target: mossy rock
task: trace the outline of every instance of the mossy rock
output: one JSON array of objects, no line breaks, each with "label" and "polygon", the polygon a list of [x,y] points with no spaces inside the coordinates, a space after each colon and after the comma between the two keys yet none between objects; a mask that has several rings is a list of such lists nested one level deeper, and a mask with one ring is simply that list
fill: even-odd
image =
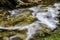
[{"label": "mossy rock", "polygon": [[42,0],[0,0],[0,9],[12,9],[21,8],[25,8],[30,7],[34,5],[39,4],[39,2]]}]

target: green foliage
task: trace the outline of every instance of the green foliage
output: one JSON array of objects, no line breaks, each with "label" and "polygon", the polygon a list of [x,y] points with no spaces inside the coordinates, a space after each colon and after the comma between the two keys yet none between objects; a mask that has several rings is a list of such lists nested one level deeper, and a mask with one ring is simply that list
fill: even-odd
[{"label": "green foliage", "polygon": [[60,28],[58,29],[52,34],[45,37],[42,37],[41,40],[60,40]]}]

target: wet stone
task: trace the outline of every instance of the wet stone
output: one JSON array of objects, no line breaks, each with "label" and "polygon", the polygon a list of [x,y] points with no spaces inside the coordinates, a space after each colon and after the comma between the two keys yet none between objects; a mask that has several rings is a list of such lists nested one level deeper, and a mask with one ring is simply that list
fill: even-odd
[{"label": "wet stone", "polygon": [[19,38],[19,37],[15,37],[10,40],[23,40]]}]

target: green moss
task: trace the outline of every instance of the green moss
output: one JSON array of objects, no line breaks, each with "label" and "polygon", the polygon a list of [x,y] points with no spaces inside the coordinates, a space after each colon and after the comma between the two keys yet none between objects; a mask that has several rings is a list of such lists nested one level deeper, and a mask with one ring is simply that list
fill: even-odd
[{"label": "green moss", "polygon": [[49,36],[43,37],[40,39],[45,40],[60,40],[60,28],[58,29],[54,32],[54,33]]}]

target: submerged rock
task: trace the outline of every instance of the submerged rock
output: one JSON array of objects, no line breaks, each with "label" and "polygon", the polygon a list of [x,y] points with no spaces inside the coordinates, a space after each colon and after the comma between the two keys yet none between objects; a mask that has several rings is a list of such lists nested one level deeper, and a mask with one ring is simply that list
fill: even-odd
[{"label": "submerged rock", "polygon": [[[0,5],[2,5],[1,7],[4,9],[4,8],[15,9],[15,8],[21,8],[21,7],[23,8],[26,7],[27,9],[25,9],[21,11],[21,10],[18,9],[16,10],[12,10],[11,12],[9,12],[10,10],[7,11],[7,10],[2,10],[0,11],[0,26],[2,26],[0,28],[2,31],[0,31],[0,37],[8,38],[7,39],[10,38],[11,40],[29,40],[30,39],[30,40],[40,40],[40,36],[46,36],[43,34],[43,32],[49,34],[52,32],[52,30],[54,30],[56,28],[55,22],[56,21],[55,18],[56,16],[55,16],[56,14],[55,14],[57,11],[53,10],[52,8],[51,9],[49,9],[50,7],[49,8],[46,8],[46,7],[38,7],[38,8],[36,7],[34,8],[34,7],[32,7],[32,4],[33,6],[40,3],[40,0],[14,0],[12,1],[12,0],[6,0],[6,1],[2,0],[0,1],[1,3]],[[32,8],[31,9],[31,10],[27,8],[28,6],[30,7],[31,6]],[[32,15],[34,13],[35,15],[34,16]],[[27,31],[23,29],[27,29]],[[29,38],[32,37],[32,39]],[[16,4],[15,2],[17,2]],[[8,3],[8,6],[7,3]],[[10,5],[12,5],[10,6]],[[3,7],[5,7],[3,8]],[[40,10],[40,9],[42,9]],[[12,12],[12,11],[14,11]],[[6,29],[8,29],[6,30]],[[4,3],[3,3],[4,2]],[[10,2],[10,3],[9,2]],[[6,5],[6,6],[5,6]],[[52,11],[51,11],[52,10]],[[41,32],[42,31],[42,32]],[[3,35],[2,35],[3,34]],[[34,35],[35,34],[35,35]],[[33,36],[33,37],[32,37]],[[35,38],[34,38],[35,37]]]},{"label": "submerged rock", "polygon": [[10,40],[22,40],[18,37],[15,37]]},{"label": "submerged rock", "polygon": [[[21,40],[25,40],[26,38],[26,34],[27,30],[26,29],[24,30],[9,30],[3,29],[1,30],[0,31],[0,39],[7,40],[14,40],[12,39],[17,40],[18,40],[18,39]],[[19,38],[17,39],[15,38]],[[7,31],[4,31],[5,30]]]}]

